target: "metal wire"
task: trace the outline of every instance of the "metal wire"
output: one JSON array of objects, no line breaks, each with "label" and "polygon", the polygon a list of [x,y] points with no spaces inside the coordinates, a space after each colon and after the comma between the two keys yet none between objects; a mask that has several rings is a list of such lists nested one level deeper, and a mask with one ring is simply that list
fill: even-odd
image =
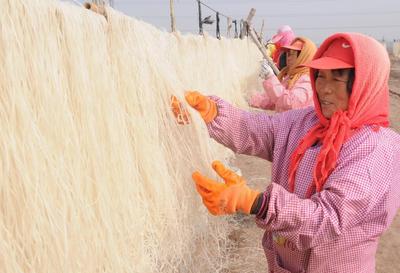
[{"label": "metal wire", "polygon": [[83,6],[84,5],[76,0],[60,0],[64,2],[69,1],[74,3],[79,6]]}]

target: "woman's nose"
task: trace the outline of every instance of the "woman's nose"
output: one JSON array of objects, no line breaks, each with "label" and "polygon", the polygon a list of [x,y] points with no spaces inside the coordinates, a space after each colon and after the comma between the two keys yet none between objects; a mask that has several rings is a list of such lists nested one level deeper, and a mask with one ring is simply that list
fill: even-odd
[{"label": "woman's nose", "polygon": [[333,92],[333,88],[332,85],[329,84],[329,82],[325,82],[325,83],[319,86],[319,90],[320,88],[319,92],[326,94],[329,94]]}]

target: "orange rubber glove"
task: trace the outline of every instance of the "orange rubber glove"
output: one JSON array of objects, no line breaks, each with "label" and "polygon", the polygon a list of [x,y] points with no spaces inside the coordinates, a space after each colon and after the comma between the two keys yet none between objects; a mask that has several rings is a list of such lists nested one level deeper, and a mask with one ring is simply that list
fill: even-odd
[{"label": "orange rubber glove", "polygon": [[190,122],[190,115],[188,111],[187,110],[178,99],[176,96],[172,95],[171,98],[171,109],[174,115],[177,122],[182,125],[185,124],[189,124]]},{"label": "orange rubber glove", "polygon": [[246,181],[240,176],[228,169],[219,161],[213,161],[212,166],[217,173],[223,179],[225,183],[220,183],[213,180],[202,175],[198,172],[193,173],[192,177],[196,184],[196,188],[199,194],[201,195],[203,202],[211,214],[216,215],[232,214],[238,211],[249,214],[254,203],[260,192],[251,189],[246,185]]},{"label": "orange rubber glove", "polygon": [[189,105],[198,111],[203,119],[206,123],[210,123],[217,115],[217,108],[216,103],[212,100],[196,91],[189,91],[185,93],[185,98]]}]

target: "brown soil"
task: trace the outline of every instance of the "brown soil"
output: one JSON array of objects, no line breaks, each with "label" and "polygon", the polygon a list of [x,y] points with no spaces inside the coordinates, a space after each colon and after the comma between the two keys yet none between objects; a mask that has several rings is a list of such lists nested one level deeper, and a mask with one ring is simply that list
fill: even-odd
[{"label": "brown soil", "polygon": [[[267,268],[261,244],[261,240],[263,231],[257,227],[251,217],[241,216],[236,216],[236,220],[240,220],[240,224],[235,231],[234,236],[235,240],[240,247],[242,253],[234,253],[234,255],[245,255],[249,253],[242,249],[251,249],[252,255],[247,256],[254,256],[237,267],[232,268],[231,272],[266,272]],[[381,238],[376,257],[376,273],[400,273],[400,209],[389,229],[384,234]],[[266,185],[265,183],[270,177],[270,162],[257,158],[248,156],[238,155],[234,164],[241,169],[242,174],[251,186],[260,190],[264,189]],[[392,58],[392,66],[389,84],[391,92],[390,99],[390,119],[391,125],[396,131],[400,133],[400,60],[396,60]]]}]

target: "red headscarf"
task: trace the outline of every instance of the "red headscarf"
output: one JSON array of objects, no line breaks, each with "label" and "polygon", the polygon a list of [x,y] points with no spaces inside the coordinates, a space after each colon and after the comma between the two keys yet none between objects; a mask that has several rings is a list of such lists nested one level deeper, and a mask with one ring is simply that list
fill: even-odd
[{"label": "red headscarf", "polygon": [[379,126],[387,127],[389,125],[388,116],[389,94],[388,82],[390,69],[390,61],[387,52],[381,44],[372,38],[358,33],[338,33],[331,36],[324,41],[314,56],[314,60],[320,58],[334,39],[343,38],[349,43],[353,50],[355,71],[355,79],[351,95],[349,101],[348,110],[335,112],[330,119],[326,119],[322,114],[315,86],[314,69],[310,69],[310,74],[314,97],[315,110],[319,121],[314,127],[309,130],[291,156],[291,160],[289,168],[289,181],[290,191],[294,192],[296,171],[301,160],[306,150],[318,141],[322,143],[322,147],[316,159],[316,163],[313,172],[313,178],[312,183],[308,191],[308,196],[311,196],[314,190],[320,193],[325,182],[336,166],[337,159],[342,146],[351,135],[358,129],[366,125],[376,125],[375,129],[379,130]]}]

